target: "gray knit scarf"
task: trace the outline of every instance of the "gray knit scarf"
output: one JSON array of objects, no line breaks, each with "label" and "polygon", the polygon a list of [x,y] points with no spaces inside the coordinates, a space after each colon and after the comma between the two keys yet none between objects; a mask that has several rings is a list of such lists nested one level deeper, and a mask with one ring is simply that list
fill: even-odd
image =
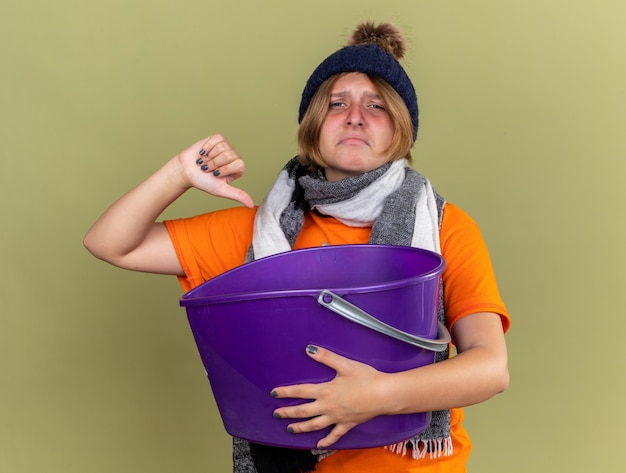
[{"label": "gray knit scarf", "polygon": [[[334,217],[350,226],[372,226],[370,243],[418,247],[439,252],[439,231],[445,200],[433,190],[428,180],[412,168],[407,167],[405,160],[395,161],[367,173],[334,182],[326,181],[322,169],[312,174],[293,157],[285,166],[258,210],[255,218],[253,242],[248,251],[246,261],[291,250],[301,230],[306,212],[313,211]],[[328,451],[287,449],[260,445],[233,438],[233,460],[235,473],[304,473],[314,471],[316,462],[334,452]],[[417,460],[429,454],[431,458],[452,455],[452,443],[450,435],[450,410],[434,411],[431,422],[427,429],[413,438],[385,447],[401,455],[410,455]],[[445,323],[443,284],[440,293],[439,320]],[[447,359],[449,355],[448,350],[435,354],[435,363]]]}]

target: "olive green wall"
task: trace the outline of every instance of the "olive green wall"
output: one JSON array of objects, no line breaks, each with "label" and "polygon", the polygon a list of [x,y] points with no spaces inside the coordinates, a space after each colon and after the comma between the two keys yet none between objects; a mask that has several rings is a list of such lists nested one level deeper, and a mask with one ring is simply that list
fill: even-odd
[{"label": "olive green wall", "polygon": [[[508,336],[512,382],[508,391],[485,404],[467,409],[467,424],[476,445],[471,472],[619,471],[625,418],[625,357],[619,344],[626,327],[622,310],[626,231],[623,215],[626,105],[625,3],[618,0],[437,1],[319,0],[312,2],[116,0],[103,2],[72,0],[4,0],[0,5],[0,218],[0,471],[9,473],[228,472],[230,467],[229,439],[222,428],[178,298],[182,293],[174,278],[125,272],[93,259],[81,246],[84,232],[107,205],[190,142],[212,133],[225,133],[247,160],[249,172],[239,183],[259,202],[281,164],[294,154],[298,97],[309,73],[361,19],[395,20],[411,38],[407,67],[419,93],[422,125],[415,150],[416,166],[430,177],[440,192],[472,214],[479,223],[489,244],[501,288],[515,323]],[[186,216],[229,204],[192,191],[173,206],[167,216]]]}]

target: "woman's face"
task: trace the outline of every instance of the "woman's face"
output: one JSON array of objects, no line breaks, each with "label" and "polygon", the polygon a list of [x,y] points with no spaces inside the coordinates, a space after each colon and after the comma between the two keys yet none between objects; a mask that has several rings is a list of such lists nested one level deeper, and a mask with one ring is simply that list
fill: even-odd
[{"label": "woman's face", "polygon": [[322,124],[319,137],[319,149],[324,162],[325,173],[327,181],[336,181],[351,176],[358,175],[377,168],[389,161],[390,157],[389,150],[394,132],[392,120],[377,90],[367,75],[360,73],[350,73],[340,77],[333,86],[327,112]]}]

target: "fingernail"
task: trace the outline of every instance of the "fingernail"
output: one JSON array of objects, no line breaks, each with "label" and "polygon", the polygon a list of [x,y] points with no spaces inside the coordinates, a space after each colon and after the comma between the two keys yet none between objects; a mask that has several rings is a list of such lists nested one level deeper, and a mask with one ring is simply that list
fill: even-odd
[{"label": "fingernail", "polygon": [[206,152],[204,149],[201,149],[199,152],[200,155],[203,156],[207,153]]},{"label": "fingernail", "polygon": [[274,412],[273,417],[277,419],[281,419],[281,418],[280,414],[276,413],[275,414]]},{"label": "fingernail", "polygon": [[287,430],[290,433],[295,433],[295,431],[292,427],[288,427]]},{"label": "fingernail", "polygon": [[213,172],[214,177],[215,175],[216,177],[220,175],[220,171],[221,170],[217,169]]},{"label": "fingernail", "polygon": [[307,352],[310,354],[316,354],[319,348],[313,345],[308,345],[306,348]]},{"label": "fingernail", "polygon": [[272,392],[271,390],[270,396],[273,397],[278,397],[278,393],[274,390]]},{"label": "fingernail", "polygon": [[207,164],[203,164],[200,168],[202,171],[206,171],[208,170],[208,166]]},{"label": "fingernail", "polygon": [[199,165],[203,163],[203,158],[200,158],[196,160],[196,164],[200,164]]}]

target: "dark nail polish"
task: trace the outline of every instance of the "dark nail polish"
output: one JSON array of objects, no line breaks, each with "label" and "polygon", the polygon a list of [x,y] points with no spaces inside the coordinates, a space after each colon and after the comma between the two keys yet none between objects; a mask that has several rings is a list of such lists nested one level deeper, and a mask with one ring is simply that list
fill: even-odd
[{"label": "dark nail polish", "polygon": [[220,175],[220,171],[221,170],[217,169],[213,172],[214,177],[215,175],[216,177]]},{"label": "dark nail polish", "polygon": [[276,413],[275,414],[274,412],[273,417],[277,419],[281,419],[281,418],[280,414]]},{"label": "dark nail polish", "polygon": [[272,392],[271,390],[270,396],[274,397],[278,397],[278,393],[277,392],[273,390]]},{"label": "dark nail polish", "polygon": [[207,164],[203,164],[200,168],[202,171],[206,171],[208,170],[208,166]]},{"label": "dark nail polish", "polygon": [[292,427],[288,427],[287,430],[290,433],[295,433],[295,431]]},{"label": "dark nail polish", "polygon": [[309,354],[316,354],[319,348],[313,345],[308,345],[306,349]]},{"label": "dark nail polish", "polygon": [[203,156],[207,153],[206,152],[204,149],[201,149],[199,152],[200,155]]},{"label": "dark nail polish", "polygon": [[200,158],[196,160],[196,164],[200,165],[201,164],[203,163],[203,158]]}]

